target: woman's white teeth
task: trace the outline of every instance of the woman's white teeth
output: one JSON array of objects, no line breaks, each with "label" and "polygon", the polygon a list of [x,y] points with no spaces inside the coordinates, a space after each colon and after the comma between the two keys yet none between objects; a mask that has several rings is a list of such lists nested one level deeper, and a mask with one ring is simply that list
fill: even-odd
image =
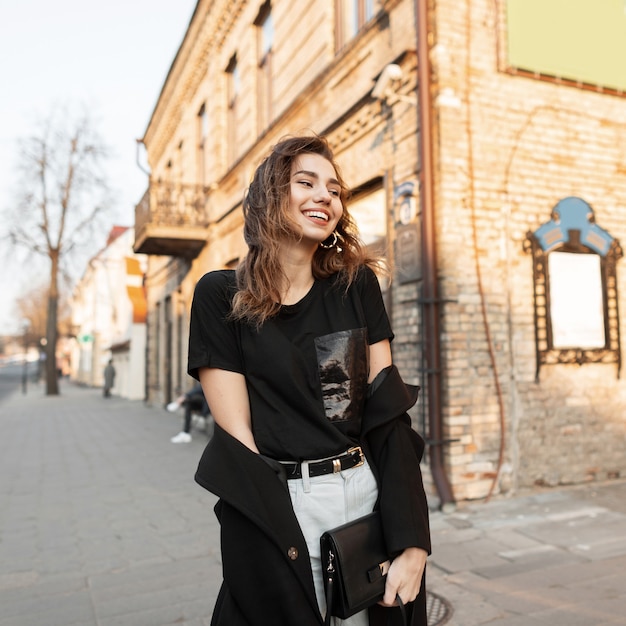
[{"label": "woman's white teeth", "polygon": [[328,219],[328,217],[325,213],[313,211],[306,211],[305,214],[308,217],[322,219],[325,221],[329,220]]}]

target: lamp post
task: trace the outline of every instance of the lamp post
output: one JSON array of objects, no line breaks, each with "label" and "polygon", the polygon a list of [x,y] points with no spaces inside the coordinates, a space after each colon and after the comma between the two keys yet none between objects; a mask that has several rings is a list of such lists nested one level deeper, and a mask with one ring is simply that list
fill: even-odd
[{"label": "lamp post", "polygon": [[37,382],[43,380],[45,375],[46,352],[47,338],[43,336],[39,341],[40,348],[39,349],[39,355],[37,369]]},{"label": "lamp post", "polygon": [[27,359],[28,345],[28,331],[30,326],[30,322],[25,319],[22,324],[23,334],[23,361],[22,384],[22,393],[27,394],[28,363]]}]

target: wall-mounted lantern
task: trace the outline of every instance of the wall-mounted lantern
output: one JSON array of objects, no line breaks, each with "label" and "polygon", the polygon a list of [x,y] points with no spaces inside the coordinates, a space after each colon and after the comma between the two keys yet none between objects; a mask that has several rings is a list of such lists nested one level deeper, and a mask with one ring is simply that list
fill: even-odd
[{"label": "wall-mounted lantern", "polygon": [[416,204],[414,194],[415,185],[411,180],[397,185],[394,189],[393,208],[394,220],[396,225],[395,260],[398,282],[404,284],[416,281],[421,278],[420,247],[419,232],[415,222],[416,212]]},{"label": "wall-mounted lantern", "polygon": [[407,181],[398,185],[394,189],[394,217],[397,224],[407,225],[415,219],[416,215],[416,204],[414,194],[415,183]]},{"label": "wall-mounted lantern", "polygon": [[621,366],[616,263],[623,254],[619,241],[595,223],[593,210],[589,204],[577,197],[568,197],[558,202],[552,211],[551,220],[540,226],[535,232],[528,232],[524,247],[533,256],[534,311],[536,350],[536,380],[543,364],[573,363],[616,363],[618,378]]}]

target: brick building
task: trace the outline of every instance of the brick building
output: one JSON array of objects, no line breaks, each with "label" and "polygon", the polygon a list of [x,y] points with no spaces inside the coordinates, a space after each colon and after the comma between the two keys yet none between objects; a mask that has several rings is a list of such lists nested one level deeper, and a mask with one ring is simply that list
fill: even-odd
[{"label": "brick building", "polygon": [[[148,400],[164,404],[189,384],[185,371],[189,310],[194,284],[207,270],[234,266],[243,254],[241,199],[256,165],[280,137],[309,129],[329,136],[345,178],[355,190],[352,208],[367,243],[384,251],[394,276],[385,294],[395,332],[394,359],[408,382],[420,384],[424,391],[412,417],[429,442],[428,457],[433,494],[443,504],[536,484],[555,485],[623,476],[626,471],[626,384],[618,377],[621,358],[619,324],[626,279],[620,261],[626,223],[626,126],[625,77],[587,49],[595,37],[581,38],[576,28],[625,42],[626,18],[616,2],[590,14],[582,0],[574,0],[566,15],[558,15],[558,3],[533,0],[411,0],[217,1],[199,0],[142,139],[151,173],[145,197],[136,209],[135,251],[148,254]],[[555,48],[569,54],[553,59]],[[549,28],[558,16],[561,28]]]}]

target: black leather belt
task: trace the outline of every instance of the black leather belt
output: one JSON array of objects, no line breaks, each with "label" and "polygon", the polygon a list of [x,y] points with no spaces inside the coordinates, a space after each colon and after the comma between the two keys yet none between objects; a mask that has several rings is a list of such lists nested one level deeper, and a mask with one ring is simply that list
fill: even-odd
[{"label": "black leather belt", "polygon": [[[361,447],[355,447],[350,449],[345,453],[336,457],[317,461],[313,461],[308,464],[309,472],[309,477],[315,477],[339,472],[363,465],[364,461],[364,456]],[[293,462],[281,461],[281,464],[285,467],[287,479],[297,479],[302,478],[302,464],[298,462]]]}]

